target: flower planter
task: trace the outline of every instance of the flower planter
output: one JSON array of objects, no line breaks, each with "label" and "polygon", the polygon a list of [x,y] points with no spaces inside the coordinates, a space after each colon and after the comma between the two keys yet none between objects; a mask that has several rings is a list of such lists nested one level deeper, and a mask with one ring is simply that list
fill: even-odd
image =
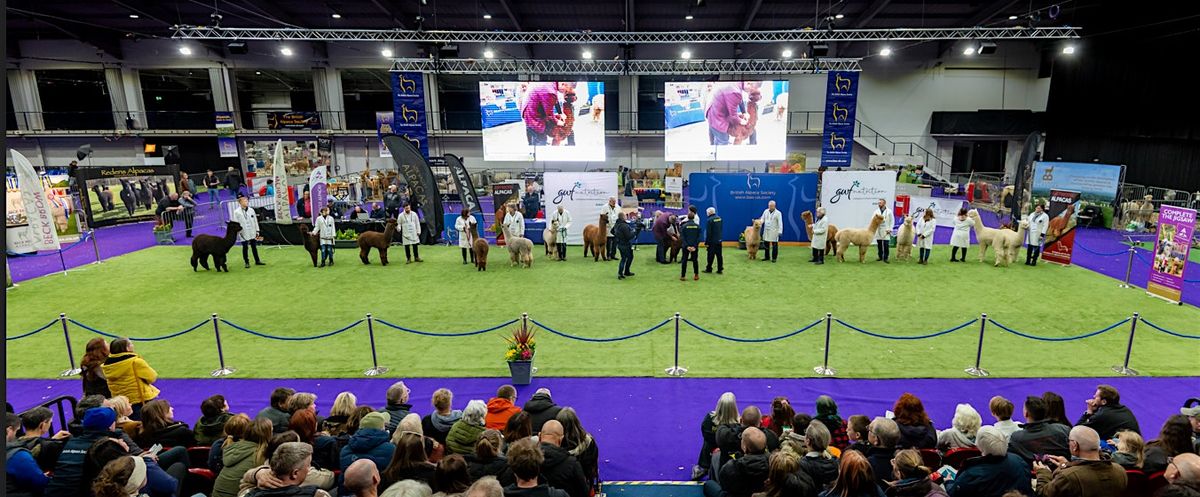
[{"label": "flower planter", "polygon": [[154,231],[155,241],[156,239],[156,244],[163,245],[172,245],[176,242],[173,233],[170,231]]},{"label": "flower planter", "polygon": [[527,385],[531,383],[532,371],[532,360],[528,361],[510,361],[508,362],[511,378],[512,385]]},{"label": "flower planter", "polygon": [[343,249],[352,248],[357,248],[357,240],[335,240],[334,245],[335,248]]}]

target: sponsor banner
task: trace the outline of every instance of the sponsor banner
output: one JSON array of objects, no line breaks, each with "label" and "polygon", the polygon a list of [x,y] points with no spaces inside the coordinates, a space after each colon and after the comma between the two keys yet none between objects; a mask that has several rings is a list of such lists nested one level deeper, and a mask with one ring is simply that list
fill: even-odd
[{"label": "sponsor banner", "polygon": [[316,167],[310,174],[308,182],[309,190],[308,200],[310,201],[309,211],[314,218],[320,215],[320,209],[328,205],[329,201],[326,167]]},{"label": "sponsor banner", "polygon": [[[393,100],[393,116],[391,122],[392,133],[411,142],[419,151],[423,157],[429,158],[426,121],[426,108],[422,73],[414,72],[392,72],[391,76]],[[388,133],[380,133],[382,137]]]},{"label": "sponsor banner", "polygon": [[809,240],[800,214],[806,210],[815,212],[817,194],[817,173],[782,174],[762,173],[691,173],[689,177],[689,203],[697,208],[702,227],[707,221],[706,211],[710,207],[715,208],[723,221],[722,241],[738,241],[745,228],[752,225],[753,220],[759,219],[771,200],[775,200],[777,209],[782,212],[784,228],[779,241],[805,242]]},{"label": "sponsor banner", "polygon": [[267,112],[267,119],[268,129],[276,130],[279,129],[321,129],[320,114],[314,111],[294,111],[292,112]]},{"label": "sponsor banner", "polygon": [[1061,264],[1069,265],[1071,261],[1075,236],[1075,228],[1079,211],[1081,196],[1080,192],[1061,190],[1050,190],[1048,211],[1049,221],[1042,257],[1044,260]]},{"label": "sponsor banner", "polygon": [[76,173],[76,183],[80,186],[81,204],[89,226],[99,227],[122,223],[152,219],[159,200],[176,191],[178,180],[178,165],[161,166],[79,167]]},{"label": "sponsor banner", "polygon": [[389,111],[376,112],[376,122],[377,134],[379,138],[379,151],[380,157],[391,157],[391,153],[387,148],[383,141],[383,137],[390,134],[396,134],[393,127],[395,112]]},{"label": "sponsor banner", "polygon": [[10,149],[19,187],[21,204],[24,211],[25,223],[31,250],[59,250],[60,244],[56,224],[56,216],[63,218],[63,224],[67,224],[70,216],[70,197],[62,199],[68,208],[57,216],[55,207],[59,205],[48,198],[39,176],[30,161],[20,152]]},{"label": "sponsor banner", "polygon": [[238,153],[236,141],[234,134],[234,121],[232,112],[215,112],[215,125],[217,132],[217,139],[220,157],[224,158],[233,157],[238,157]]},{"label": "sponsor banner", "polygon": [[964,206],[964,201],[960,199],[955,199],[935,197],[915,196],[910,196],[910,213],[914,222],[923,218],[925,210],[930,209],[934,211],[934,218],[936,226],[948,227],[953,228],[959,209]]},{"label": "sponsor banner", "polygon": [[[54,220],[54,225],[60,244],[73,242],[79,239],[80,233],[87,230],[86,222],[83,218],[78,199],[70,194],[70,186],[73,180],[69,175],[68,169],[63,167],[56,168],[50,167],[37,172]],[[21,187],[15,168],[10,164],[6,171],[6,248],[12,253],[25,253],[33,251],[34,233],[28,229],[24,200],[21,194]]]},{"label": "sponsor banner", "polygon": [[822,177],[820,205],[825,207],[830,224],[836,225],[839,229],[867,227],[873,214],[877,211],[877,201],[884,198],[890,209],[895,201],[896,175],[894,171],[826,171]]},{"label": "sponsor banner", "polygon": [[292,224],[288,186],[288,177],[286,167],[284,163],[283,144],[281,139],[275,145],[272,172],[272,177],[274,181],[274,200],[276,216],[276,223],[281,224]]},{"label": "sponsor banner", "polygon": [[510,203],[518,203],[521,187],[515,183],[499,183],[491,185],[493,204],[496,210],[495,216],[495,225],[493,228],[496,234],[497,245],[504,245],[504,234],[501,228],[506,212],[505,206]]},{"label": "sponsor banner", "polygon": [[850,167],[852,159],[854,142],[854,129],[859,83],[859,72],[834,71],[828,73],[821,161],[821,166],[836,167]]},{"label": "sponsor banner", "polygon": [[1147,286],[1147,293],[1178,303],[1181,299],[1184,282],[1184,273],[1186,268],[1197,219],[1197,211],[1163,204],[1160,209],[1158,220],[1158,237],[1155,244],[1151,269]]},{"label": "sponsor banner", "polygon": [[1035,162],[1032,185],[1031,206],[1039,203],[1046,204],[1052,190],[1079,192],[1083,205],[1095,205],[1100,207],[1103,213],[1105,227],[1111,227],[1112,220],[1122,174],[1122,166],[1105,164],[1060,162]]},{"label": "sponsor banner", "polygon": [[567,232],[567,239],[569,244],[582,244],[582,233],[587,224],[598,224],[602,208],[608,202],[608,198],[618,196],[617,177],[616,172],[546,172],[544,176],[544,197],[547,219],[561,204],[572,217],[572,223]]}]

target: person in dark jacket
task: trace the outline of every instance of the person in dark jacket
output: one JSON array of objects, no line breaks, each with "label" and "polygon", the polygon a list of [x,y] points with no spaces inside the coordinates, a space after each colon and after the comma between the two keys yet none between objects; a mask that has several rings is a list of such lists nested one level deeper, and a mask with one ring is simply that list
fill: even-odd
[{"label": "person in dark jacket", "polygon": [[685,222],[681,225],[680,230],[683,249],[683,255],[681,263],[681,273],[680,280],[684,282],[686,274],[687,264],[690,260],[692,264],[693,274],[693,280],[699,280],[698,257],[698,250],[701,237],[701,229],[696,220],[695,206],[691,206]]},{"label": "person in dark jacket", "polygon": [[698,457],[698,462],[693,468],[692,480],[699,480],[711,472],[714,478],[719,467],[713,468],[714,459],[713,454],[718,448],[716,433],[721,425],[738,425],[738,414],[735,395],[731,392],[726,392],[721,395],[714,410],[707,413],[701,423],[701,432],[703,444]]},{"label": "person in dark jacket", "polygon": [[1012,433],[1009,438],[1009,452],[1017,455],[1023,459],[1027,464],[1031,464],[1037,456],[1050,455],[1065,457],[1069,456],[1068,437],[1070,428],[1046,419],[1047,413],[1047,404],[1041,397],[1031,396],[1025,400],[1023,412],[1026,423],[1021,425],[1021,429]]},{"label": "person in dark jacket", "polygon": [[595,439],[583,427],[575,410],[570,407],[564,407],[560,412],[556,420],[562,424],[565,435],[560,445],[579,461],[590,487],[594,490],[599,490],[599,450]]},{"label": "person in dark jacket", "polygon": [[504,442],[500,431],[493,429],[488,429],[481,433],[479,439],[476,443],[474,452],[465,456],[471,481],[476,481],[486,476],[492,476],[498,479],[503,475],[510,473],[507,460],[501,451]]},{"label": "person in dark jacket", "polygon": [[763,497],[814,497],[821,487],[814,483],[806,473],[798,470],[799,464],[793,453],[777,452],[769,455],[768,474],[765,484],[764,492],[756,495]]},{"label": "person in dark jacket", "polygon": [[1075,424],[1090,427],[1098,432],[1102,440],[1109,440],[1117,431],[1128,430],[1141,434],[1137,420],[1129,408],[1119,403],[1120,397],[1116,389],[1108,385],[1099,385],[1092,398],[1086,401],[1087,408]]},{"label": "person in dark jacket", "polygon": [[766,438],[763,431],[757,428],[751,427],[743,431],[741,439],[741,456],[722,466],[717,481],[710,480],[704,483],[704,497],[749,497],[754,493],[762,491],[768,475],[769,460],[766,448]]},{"label": "person in dark jacket", "polygon": [[226,399],[221,395],[213,395],[202,402],[200,407],[203,416],[196,422],[193,431],[197,445],[210,446],[215,442],[225,437],[224,426],[233,415],[228,412],[228,405]]},{"label": "person in dark jacket", "polygon": [[885,488],[892,477],[892,467],[891,462],[896,452],[896,445],[900,439],[900,429],[895,421],[882,417],[876,417],[869,426],[868,439],[868,445],[864,454],[880,486]]},{"label": "person in dark jacket", "polygon": [[1200,497],[1200,456],[1192,453],[1184,453],[1175,457],[1172,464],[1166,469],[1164,476],[1169,484],[1160,492],[1159,497]]},{"label": "person in dark jacket", "polygon": [[656,211],[651,230],[656,242],[656,261],[660,264],[669,264],[666,257],[667,253],[668,229],[670,226],[670,215],[661,211]]},{"label": "person in dark jacket", "polygon": [[103,337],[95,337],[88,341],[85,354],[80,363],[81,374],[83,385],[83,395],[103,395],[106,399],[112,396],[102,369],[102,365],[109,356],[109,346]]},{"label": "person in dark jacket", "polygon": [[543,472],[545,457],[540,447],[531,439],[523,439],[512,444],[508,454],[511,469],[516,482],[504,487],[504,497],[568,497],[568,493],[564,490],[553,487],[540,479]]},{"label": "person in dark jacket", "polygon": [[822,422],[810,423],[804,433],[803,440],[804,452],[798,463],[798,471],[803,474],[815,484],[816,488],[824,488],[832,483],[837,479],[838,471],[838,459],[829,456],[826,451],[830,445],[831,435],[827,427]]},{"label": "person in dark jacket", "polygon": [[544,461],[541,466],[541,474],[548,485],[566,491],[570,497],[588,497],[590,493],[590,486],[581,464],[568,451],[561,446],[564,438],[563,425],[558,421],[553,419],[545,422],[539,435],[540,446],[544,456]]},{"label": "person in dark jacket", "polygon": [[[44,495],[48,497],[74,497],[80,495],[87,495],[86,489],[90,487],[91,479],[89,473],[98,471],[106,461],[89,460],[90,451],[96,442],[107,439],[122,440],[122,433],[114,432],[116,417],[115,411],[108,407],[95,407],[87,410],[83,415],[80,433],[71,437],[64,446],[54,470],[54,477],[46,487]],[[157,463],[147,460],[147,485],[143,490],[152,496],[173,495],[178,491],[178,479],[162,469]],[[142,452],[138,449],[135,454],[132,447],[127,448],[113,441],[111,446],[119,448],[121,455],[138,455]],[[172,474],[186,473],[186,466],[180,462],[171,467]]]},{"label": "person in dark jacket", "polygon": [[391,219],[398,218],[403,204],[403,200],[398,190],[397,185],[390,185],[384,195],[384,205],[387,218]]},{"label": "person in dark jacket", "polygon": [[717,260],[717,274],[723,274],[722,233],[723,225],[722,220],[716,213],[716,209],[710,206],[706,211],[708,218],[705,231],[705,241],[707,256],[707,261],[705,273],[712,273],[714,258]]},{"label": "person in dark jacket", "polygon": [[281,387],[273,390],[270,399],[270,406],[262,410],[256,415],[255,419],[267,419],[271,421],[273,425],[273,432],[276,434],[282,433],[286,431],[291,418],[291,413],[287,411],[287,406],[291,398],[295,393],[294,389]]},{"label": "person in dark jacket", "polygon": [[398,439],[390,462],[381,473],[381,482],[378,487],[381,493],[393,484],[402,480],[416,480],[432,486],[436,466],[428,461],[423,436],[412,432],[404,432]]},{"label": "person in dark jacket", "polygon": [[888,497],[948,497],[942,487],[931,479],[932,470],[922,465],[922,458],[919,451],[914,449],[906,449],[897,453],[893,461],[893,476],[897,481],[887,488],[884,494]]},{"label": "person in dark jacket", "polygon": [[531,415],[533,434],[538,435],[541,431],[544,424],[548,421],[555,419],[562,408],[553,402],[549,388],[539,388],[531,398],[523,405],[523,410]]},{"label": "person in dark jacket", "polygon": [[394,434],[396,428],[400,421],[412,411],[412,405],[408,403],[410,391],[403,381],[398,381],[389,387],[386,394],[387,407],[383,410],[390,416],[386,428],[388,432]]},{"label": "person in dark jacket", "polygon": [[49,482],[43,470],[38,464],[30,450],[18,443],[15,435],[22,425],[21,418],[10,412],[5,414],[6,420],[6,456],[5,461],[6,479],[6,488],[5,495],[17,497],[40,495]]},{"label": "person in dark jacket", "polygon": [[32,455],[43,472],[53,470],[66,439],[70,437],[70,433],[66,431],[60,431],[47,438],[51,433],[53,418],[52,410],[40,405],[23,413],[19,417],[20,427],[24,428],[24,435],[14,441],[10,441],[9,445],[16,445],[25,449]]},{"label": "person in dark jacket", "polygon": [[1029,467],[1019,456],[1008,452],[1007,439],[1000,430],[992,426],[985,426],[980,428],[976,435],[976,446],[980,449],[982,456],[966,460],[952,483],[947,486],[949,497],[1000,497],[1010,490],[1017,490],[1026,495],[1032,495]]},{"label": "person in dark jacket", "polygon": [[446,445],[448,435],[452,427],[462,416],[462,411],[452,409],[453,394],[449,389],[441,388],[434,392],[432,398],[432,405],[436,411],[422,418],[422,430],[424,435],[430,437],[442,445]]},{"label": "person in dark jacket", "polygon": [[629,223],[626,218],[626,214],[622,212],[618,214],[618,220],[612,230],[616,248],[620,254],[620,258],[618,266],[618,279],[623,279],[628,276],[635,276],[630,270],[633,258],[633,242],[636,236],[634,228]]},{"label": "person in dark jacket", "polygon": [[142,413],[143,421],[141,433],[137,440],[141,446],[152,446],[157,444],[167,447],[190,447],[196,445],[194,434],[185,423],[174,420],[174,409],[166,399],[155,399],[146,403]]},{"label": "person in dark jacket", "polygon": [[239,193],[245,193],[241,190],[244,186],[243,175],[232,166],[227,169],[227,174],[225,178],[225,187],[229,190],[231,197],[236,198]]},{"label": "person in dark jacket", "polygon": [[[395,450],[395,445],[390,442],[390,435],[385,429],[390,417],[386,412],[371,412],[360,418],[358,430],[350,438],[346,446],[341,449],[339,456],[339,467],[344,474],[354,462],[360,459],[372,460],[377,468],[386,468]],[[343,486],[338,495],[347,495]]]},{"label": "person in dark jacket", "polygon": [[899,426],[901,438],[895,447],[901,449],[909,448],[926,449],[932,449],[937,447],[937,433],[926,413],[920,399],[910,393],[906,392],[900,396],[894,405],[893,410],[895,414],[894,419]]}]

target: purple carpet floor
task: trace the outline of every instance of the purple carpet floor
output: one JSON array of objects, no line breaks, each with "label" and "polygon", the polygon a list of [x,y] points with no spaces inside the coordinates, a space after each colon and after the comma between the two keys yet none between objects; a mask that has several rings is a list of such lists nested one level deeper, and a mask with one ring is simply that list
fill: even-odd
[{"label": "purple carpet floor", "polygon": [[[712,410],[721,392],[734,391],[741,408],[754,404],[769,412],[772,398],[787,395],[798,412],[813,413],[815,397],[825,393],[834,397],[844,418],[854,414],[881,416],[902,392],[911,392],[920,397],[938,429],[948,428],[957,403],[969,403],[984,414],[985,423],[995,422],[986,412],[990,397],[1000,394],[1020,406],[1026,396],[1054,390],[1065,398],[1068,416],[1078,416],[1098,383],[1112,384],[1122,393],[1122,402],[1133,410],[1147,439],[1155,438],[1167,417],[1178,412],[1185,399],[1200,394],[1196,377],[1120,378],[1097,379],[1079,378],[1032,379],[900,379],[894,380],[794,379],[538,378],[518,391],[518,403],[523,403],[540,387],[550,388],[557,404],[576,408],[586,429],[594,435],[600,448],[601,476],[603,480],[687,480],[701,445],[699,428],[704,414]],[[272,389],[282,385],[317,394],[319,412],[327,414],[336,395],[343,390],[355,393],[360,405],[383,406],[386,389],[395,379],[368,379],[255,380],[243,379],[163,379],[156,383],[174,407],[178,419],[192,423],[199,416],[199,403],[209,395],[220,393],[227,398],[232,411],[253,414],[265,406]],[[489,399],[507,378],[475,378],[467,379],[407,379],[416,413],[428,414],[432,392],[441,386],[455,392],[454,408],[462,408],[471,399]],[[78,396],[82,389],[78,380],[7,380],[7,399],[20,411],[60,395]]]}]

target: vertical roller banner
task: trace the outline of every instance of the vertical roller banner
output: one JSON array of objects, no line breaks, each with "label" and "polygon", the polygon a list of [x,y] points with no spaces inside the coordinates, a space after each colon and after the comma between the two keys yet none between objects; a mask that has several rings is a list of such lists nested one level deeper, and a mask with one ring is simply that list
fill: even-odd
[{"label": "vertical roller banner", "polygon": [[234,134],[233,112],[215,112],[215,125],[217,132],[217,140],[219,149],[220,157],[225,158],[234,157],[238,157],[238,152],[236,140]]},{"label": "vertical roller banner", "polygon": [[42,250],[60,250],[60,243],[55,223],[55,219],[51,203],[47,196],[41,180],[30,161],[18,151],[10,149],[20,191],[20,200],[22,201],[26,218],[27,232],[31,241],[30,248],[35,251]]},{"label": "vertical roller banner", "polygon": [[452,154],[447,154],[444,158],[445,162],[451,173],[451,176],[458,190],[461,202],[472,213],[482,213],[478,197],[469,173],[463,163],[461,158]]},{"label": "vertical roller banner", "polygon": [[1184,277],[1197,219],[1197,211],[1163,204],[1160,209],[1158,221],[1158,236],[1155,245],[1147,288],[1148,293],[1176,303],[1181,302]]},{"label": "vertical roller banner", "polygon": [[392,158],[405,181],[410,194],[409,199],[414,211],[418,211],[422,218],[421,243],[432,244],[437,242],[441,235],[444,220],[441,199],[430,165],[412,141],[397,135],[388,135],[383,139],[392,154]]},{"label": "vertical roller banner", "polygon": [[327,170],[324,166],[320,166],[313,169],[308,179],[309,191],[308,201],[310,201],[309,212],[313,214],[310,216],[314,218],[320,215],[320,210],[328,204]]},{"label": "vertical roller banner", "polygon": [[278,140],[276,146],[275,145],[272,172],[272,177],[274,181],[274,200],[276,217],[275,221],[279,224],[291,224],[292,222],[288,188],[288,177],[284,163],[283,146],[282,140]]},{"label": "vertical roller banner", "polygon": [[501,228],[506,212],[505,206],[510,203],[518,202],[520,193],[519,186],[513,183],[500,183],[491,185],[494,209],[496,209],[496,224],[494,227],[496,234],[497,245],[504,245],[504,234]]},{"label": "vertical roller banner", "polygon": [[853,155],[855,118],[859,85],[859,72],[833,71],[828,73],[821,161],[821,166],[834,167],[850,167]]},{"label": "vertical roller banner", "polygon": [[1049,222],[1042,254],[1042,258],[1047,261],[1067,265],[1071,263],[1075,234],[1075,229],[1081,196],[1079,191],[1051,190],[1049,197]]},{"label": "vertical roller banner", "polygon": [[426,122],[426,109],[422,73],[414,72],[391,72],[394,115],[391,126],[394,134],[413,143],[419,150],[422,156],[429,158]]}]

